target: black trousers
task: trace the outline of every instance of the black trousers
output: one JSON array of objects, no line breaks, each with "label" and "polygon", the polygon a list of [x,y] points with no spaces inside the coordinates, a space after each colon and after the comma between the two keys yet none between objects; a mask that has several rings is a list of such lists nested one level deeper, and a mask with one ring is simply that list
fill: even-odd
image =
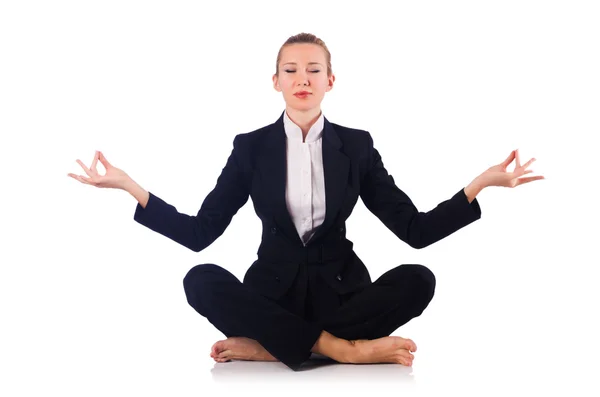
[{"label": "black trousers", "polygon": [[[242,336],[256,340],[272,355],[293,370],[299,369],[300,365],[310,357],[312,348],[323,330],[343,339],[374,339],[389,335],[402,325],[421,314],[433,297],[435,288],[435,278],[432,272],[424,266],[415,264],[403,264],[388,271],[364,289],[340,296],[320,278],[311,279],[312,285],[294,285],[281,299],[273,300],[263,296],[239,280],[227,270],[215,264],[202,264],[194,267],[184,277],[183,283],[188,303],[227,337]],[[304,304],[298,305],[298,294],[302,295]]]}]

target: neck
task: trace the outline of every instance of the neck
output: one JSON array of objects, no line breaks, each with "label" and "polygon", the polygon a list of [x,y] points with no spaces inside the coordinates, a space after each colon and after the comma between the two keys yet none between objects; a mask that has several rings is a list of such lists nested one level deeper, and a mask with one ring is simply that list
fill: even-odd
[{"label": "neck", "polygon": [[299,110],[288,107],[286,107],[286,112],[289,118],[297,125],[301,128],[303,135],[303,139],[307,137],[308,132],[320,116],[321,112],[320,106],[315,108],[306,110]]}]

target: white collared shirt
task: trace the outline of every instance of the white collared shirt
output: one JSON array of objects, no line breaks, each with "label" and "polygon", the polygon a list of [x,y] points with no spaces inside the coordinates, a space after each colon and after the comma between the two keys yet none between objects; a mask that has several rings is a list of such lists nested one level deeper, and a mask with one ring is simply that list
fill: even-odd
[{"label": "white collared shirt", "polygon": [[315,229],[323,223],[325,216],[325,192],[322,153],[322,139],[324,124],[324,117],[323,112],[309,130],[304,143],[301,130],[288,116],[286,111],[284,117],[284,127],[286,135],[287,170],[286,187],[286,203],[290,215],[298,233],[305,245],[313,235]]}]

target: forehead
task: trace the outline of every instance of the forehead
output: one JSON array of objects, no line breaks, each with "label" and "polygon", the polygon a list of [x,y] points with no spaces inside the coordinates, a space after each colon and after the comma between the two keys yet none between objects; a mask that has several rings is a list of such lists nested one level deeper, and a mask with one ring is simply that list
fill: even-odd
[{"label": "forehead", "polygon": [[282,51],[281,58],[281,64],[290,63],[320,63],[324,65],[326,61],[324,49],[320,46],[316,44],[302,43],[298,43],[285,46]]}]

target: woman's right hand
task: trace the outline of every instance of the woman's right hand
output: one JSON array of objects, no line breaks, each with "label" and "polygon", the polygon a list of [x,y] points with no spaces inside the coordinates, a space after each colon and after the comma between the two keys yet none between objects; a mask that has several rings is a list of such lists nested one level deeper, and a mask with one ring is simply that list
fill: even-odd
[{"label": "woman's right hand", "polygon": [[[89,169],[78,159],[76,160],[81,166],[89,177],[89,179],[81,175],[77,175],[70,173],[67,175],[83,183],[102,188],[111,188],[124,189],[126,185],[131,179],[127,173],[120,169],[111,165],[100,151],[96,151],[90,168]],[[106,175],[100,175],[96,169],[97,162],[99,159],[106,170]]]}]

